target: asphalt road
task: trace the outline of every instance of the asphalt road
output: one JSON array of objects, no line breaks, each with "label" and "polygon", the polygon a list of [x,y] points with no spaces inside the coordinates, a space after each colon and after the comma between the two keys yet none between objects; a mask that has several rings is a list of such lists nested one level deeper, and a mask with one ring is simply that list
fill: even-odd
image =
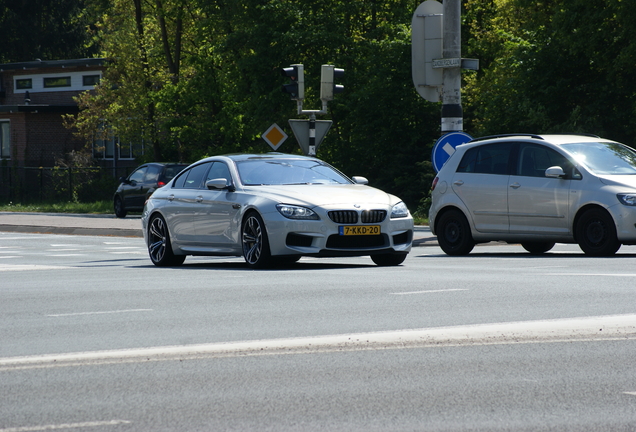
[{"label": "asphalt road", "polygon": [[515,245],[480,245],[467,257],[446,257],[437,246],[416,247],[401,267],[377,268],[368,257],[337,259],[303,259],[295,266],[264,271],[249,270],[240,258],[189,257],[181,268],[157,269],[150,262],[142,239],[136,236],[53,235],[0,231],[0,426],[0,432],[52,430],[121,431],[205,431],[209,430],[336,431],[636,431],[636,312],[633,264],[636,248],[623,247],[615,258],[586,258],[575,245],[559,245],[544,257],[532,257]]}]

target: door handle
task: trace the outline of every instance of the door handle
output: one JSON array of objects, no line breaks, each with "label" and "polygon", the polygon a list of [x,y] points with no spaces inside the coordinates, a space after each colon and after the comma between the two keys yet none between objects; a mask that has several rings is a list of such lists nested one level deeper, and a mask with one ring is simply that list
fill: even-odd
[{"label": "door handle", "polygon": [[201,195],[196,197],[196,202],[201,203],[203,201],[203,197]]},{"label": "door handle", "polygon": [[172,194],[167,197],[168,201],[171,201],[171,203],[174,199],[175,198],[173,194]]},{"label": "door handle", "polygon": [[509,186],[514,189],[518,189],[521,185],[518,183],[516,182],[509,185]]},{"label": "door handle", "polygon": [[453,183],[453,184],[457,186],[460,186],[464,184],[464,182],[460,180],[458,180]]}]

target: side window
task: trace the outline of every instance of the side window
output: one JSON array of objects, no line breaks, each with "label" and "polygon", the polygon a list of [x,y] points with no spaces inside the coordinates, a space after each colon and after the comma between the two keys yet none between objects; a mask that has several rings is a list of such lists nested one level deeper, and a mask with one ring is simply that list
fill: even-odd
[{"label": "side window", "polygon": [[153,166],[149,166],[144,181],[148,183],[156,183],[158,180],[162,168],[161,166],[157,166],[151,165]]},{"label": "side window", "polygon": [[143,166],[135,171],[130,175],[129,180],[131,182],[143,182],[144,177],[148,167],[147,166]]},{"label": "side window", "polygon": [[210,167],[211,162],[195,165],[193,168],[188,171],[187,176],[184,182],[183,187],[189,189],[196,189],[200,188],[203,182],[202,180]]},{"label": "side window", "polygon": [[467,151],[458,167],[458,172],[467,172],[487,174],[509,175],[508,163],[512,149],[514,144],[508,143],[498,143],[496,144],[489,144],[473,148]]},{"label": "side window", "polygon": [[175,180],[173,183],[172,187],[175,188],[183,188],[184,186],[185,181],[189,174],[190,170],[183,170]]},{"label": "side window", "polygon": [[457,172],[473,173],[475,170],[476,160],[479,147],[475,147],[468,150],[464,155],[457,169]]},{"label": "side window", "polygon": [[519,162],[519,175],[535,177],[545,177],[545,170],[550,167],[555,166],[559,166],[565,171],[569,178],[581,178],[580,174],[566,157],[551,149],[538,145],[526,145],[521,148]]},{"label": "side window", "polygon": [[208,173],[206,180],[221,178],[225,178],[231,184],[231,177],[229,169],[225,163],[221,162],[214,162],[211,168]]}]

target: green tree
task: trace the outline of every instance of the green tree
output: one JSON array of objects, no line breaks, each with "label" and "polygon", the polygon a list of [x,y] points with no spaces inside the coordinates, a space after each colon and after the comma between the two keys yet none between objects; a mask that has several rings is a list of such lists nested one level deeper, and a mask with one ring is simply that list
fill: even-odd
[{"label": "green tree", "polygon": [[[426,193],[432,176],[429,162],[431,145],[439,135],[439,105],[423,101],[414,90],[410,75],[410,21],[416,2],[404,0],[368,0],[353,2],[338,0],[168,0],[149,2],[134,0],[112,0],[112,8],[100,19],[99,34],[105,56],[111,60],[105,78],[95,94],[82,96],[82,112],[75,123],[88,138],[105,120],[115,134],[130,140],[143,135],[146,143],[153,143],[153,158],[175,158],[192,161],[206,155],[230,152],[262,152],[270,150],[260,136],[274,121],[286,128],[288,119],[297,117],[296,104],[279,90],[284,80],[279,68],[295,63],[305,64],[307,87],[305,109],[319,109],[320,64],[333,64],[346,70],[343,83],[347,89],[329,105],[329,116],[334,124],[318,154],[348,173],[367,176],[372,184],[400,195],[412,209]],[[291,139],[281,151],[300,152]]]},{"label": "green tree", "polygon": [[467,101],[475,116],[471,118],[471,126],[484,133],[519,132],[588,132],[633,144],[634,128],[632,120],[635,109],[634,99],[636,88],[630,69],[636,60],[636,28],[631,24],[636,16],[636,3],[618,0],[591,2],[583,0],[556,0],[539,2],[527,0],[468,0],[466,4],[467,12],[467,27],[470,33],[469,46],[475,55],[484,57],[482,69],[474,80],[467,84]]},{"label": "green tree", "polygon": [[54,60],[89,57],[96,52],[90,35],[85,29],[91,25],[92,17],[86,7],[86,0],[0,0],[0,39],[2,43],[0,50],[0,63],[31,61],[36,59],[49,60]]}]

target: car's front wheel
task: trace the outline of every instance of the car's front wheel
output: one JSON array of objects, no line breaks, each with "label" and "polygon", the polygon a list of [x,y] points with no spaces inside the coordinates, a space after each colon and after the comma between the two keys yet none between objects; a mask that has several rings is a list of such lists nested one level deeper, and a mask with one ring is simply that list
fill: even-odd
[{"label": "car's front wheel", "polygon": [[120,196],[116,196],[114,199],[114,208],[115,216],[118,218],[125,218],[127,214],[123,201]]},{"label": "car's front wheel", "polygon": [[404,262],[406,258],[406,254],[382,254],[378,255],[371,255],[371,258],[374,263],[379,266],[395,266],[399,265]]},{"label": "car's front wheel", "polygon": [[171,245],[168,227],[164,219],[160,215],[156,215],[151,218],[148,229],[148,247],[149,255],[153,264],[160,267],[171,266],[179,266],[185,261],[185,255],[174,255]]},{"label": "car's front wheel", "polygon": [[446,254],[454,256],[462,255],[466,255],[471,252],[475,244],[470,231],[470,227],[466,218],[459,210],[449,210],[442,215],[437,226],[437,237],[439,245]]},{"label": "car's front wheel", "polygon": [[271,261],[271,256],[267,234],[265,225],[262,219],[258,213],[251,211],[245,218],[242,225],[242,246],[244,259],[249,267],[254,268],[263,268],[269,265]]},{"label": "car's front wheel", "polygon": [[555,243],[553,242],[524,242],[520,244],[525,250],[534,255],[539,255],[549,251],[554,247]]},{"label": "car's front wheel", "polygon": [[605,210],[598,208],[594,208],[586,211],[581,216],[576,226],[576,235],[579,246],[585,254],[593,256],[609,256],[613,255],[617,252],[621,245],[617,238],[616,228],[613,219]]}]

